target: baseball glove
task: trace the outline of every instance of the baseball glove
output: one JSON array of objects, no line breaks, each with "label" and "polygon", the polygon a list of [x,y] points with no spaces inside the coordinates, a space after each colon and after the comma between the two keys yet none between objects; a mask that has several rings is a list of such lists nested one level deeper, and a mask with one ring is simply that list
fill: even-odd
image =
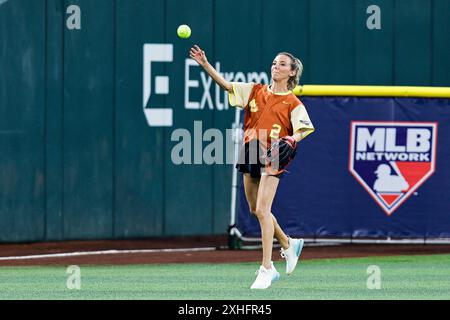
[{"label": "baseball glove", "polygon": [[289,136],[285,136],[271,145],[266,154],[266,158],[270,163],[272,167],[278,168],[279,171],[283,171],[289,164],[295,156],[297,152],[297,141],[293,137]]}]

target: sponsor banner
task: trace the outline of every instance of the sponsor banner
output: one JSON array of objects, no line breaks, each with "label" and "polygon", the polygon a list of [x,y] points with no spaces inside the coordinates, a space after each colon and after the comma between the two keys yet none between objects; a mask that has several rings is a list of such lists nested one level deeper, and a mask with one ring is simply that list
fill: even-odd
[{"label": "sponsor banner", "polygon": [[350,140],[349,170],[358,181],[388,215],[392,214],[413,192],[434,173],[437,135],[437,123],[403,122],[384,122],[356,121],[351,123]]},{"label": "sponsor banner", "polygon": [[[288,168],[289,172],[281,179],[272,210],[278,221],[289,235],[311,237],[378,238],[450,238],[450,201],[446,194],[450,189],[450,112],[450,99],[341,97],[303,97],[302,99],[317,130],[299,144],[298,155]],[[257,220],[249,215],[243,187],[241,187],[238,226],[246,236],[258,236],[260,232]]]}]

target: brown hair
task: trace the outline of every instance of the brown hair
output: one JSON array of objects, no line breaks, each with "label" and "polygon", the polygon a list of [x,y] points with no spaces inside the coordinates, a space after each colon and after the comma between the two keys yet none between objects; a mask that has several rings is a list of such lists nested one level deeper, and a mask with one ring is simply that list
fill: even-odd
[{"label": "brown hair", "polygon": [[276,55],[283,55],[288,56],[291,60],[291,70],[296,72],[295,73],[295,74],[288,79],[288,81],[287,86],[289,90],[293,90],[298,84],[303,71],[303,66],[302,62],[291,54],[287,52],[281,52]]}]

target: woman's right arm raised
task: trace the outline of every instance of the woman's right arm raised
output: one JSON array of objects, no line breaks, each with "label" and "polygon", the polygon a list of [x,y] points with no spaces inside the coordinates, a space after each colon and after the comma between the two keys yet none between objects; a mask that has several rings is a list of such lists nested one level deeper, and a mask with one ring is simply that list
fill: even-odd
[{"label": "woman's right arm raised", "polygon": [[223,89],[229,92],[232,92],[233,88],[231,83],[225,80],[212,66],[208,61],[206,57],[205,53],[198,45],[194,45],[190,50],[190,57],[196,61],[200,66],[202,66],[212,79]]}]

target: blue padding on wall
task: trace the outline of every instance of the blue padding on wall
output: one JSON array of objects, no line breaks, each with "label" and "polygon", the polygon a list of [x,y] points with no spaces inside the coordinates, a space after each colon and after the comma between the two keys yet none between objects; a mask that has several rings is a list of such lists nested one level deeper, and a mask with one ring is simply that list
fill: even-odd
[{"label": "blue padding on wall", "polygon": [[[450,201],[447,193],[450,189],[450,99],[398,98],[318,97],[303,97],[302,100],[317,130],[298,145],[298,155],[288,168],[289,172],[282,178],[271,210],[287,234],[294,236],[318,237],[371,238],[450,238]],[[241,185],[238,213],[238,226],[245,236],[260,236],[259,223],[249,213],[244,191]],[[375,173],[381,164],[389,173]]]}]

